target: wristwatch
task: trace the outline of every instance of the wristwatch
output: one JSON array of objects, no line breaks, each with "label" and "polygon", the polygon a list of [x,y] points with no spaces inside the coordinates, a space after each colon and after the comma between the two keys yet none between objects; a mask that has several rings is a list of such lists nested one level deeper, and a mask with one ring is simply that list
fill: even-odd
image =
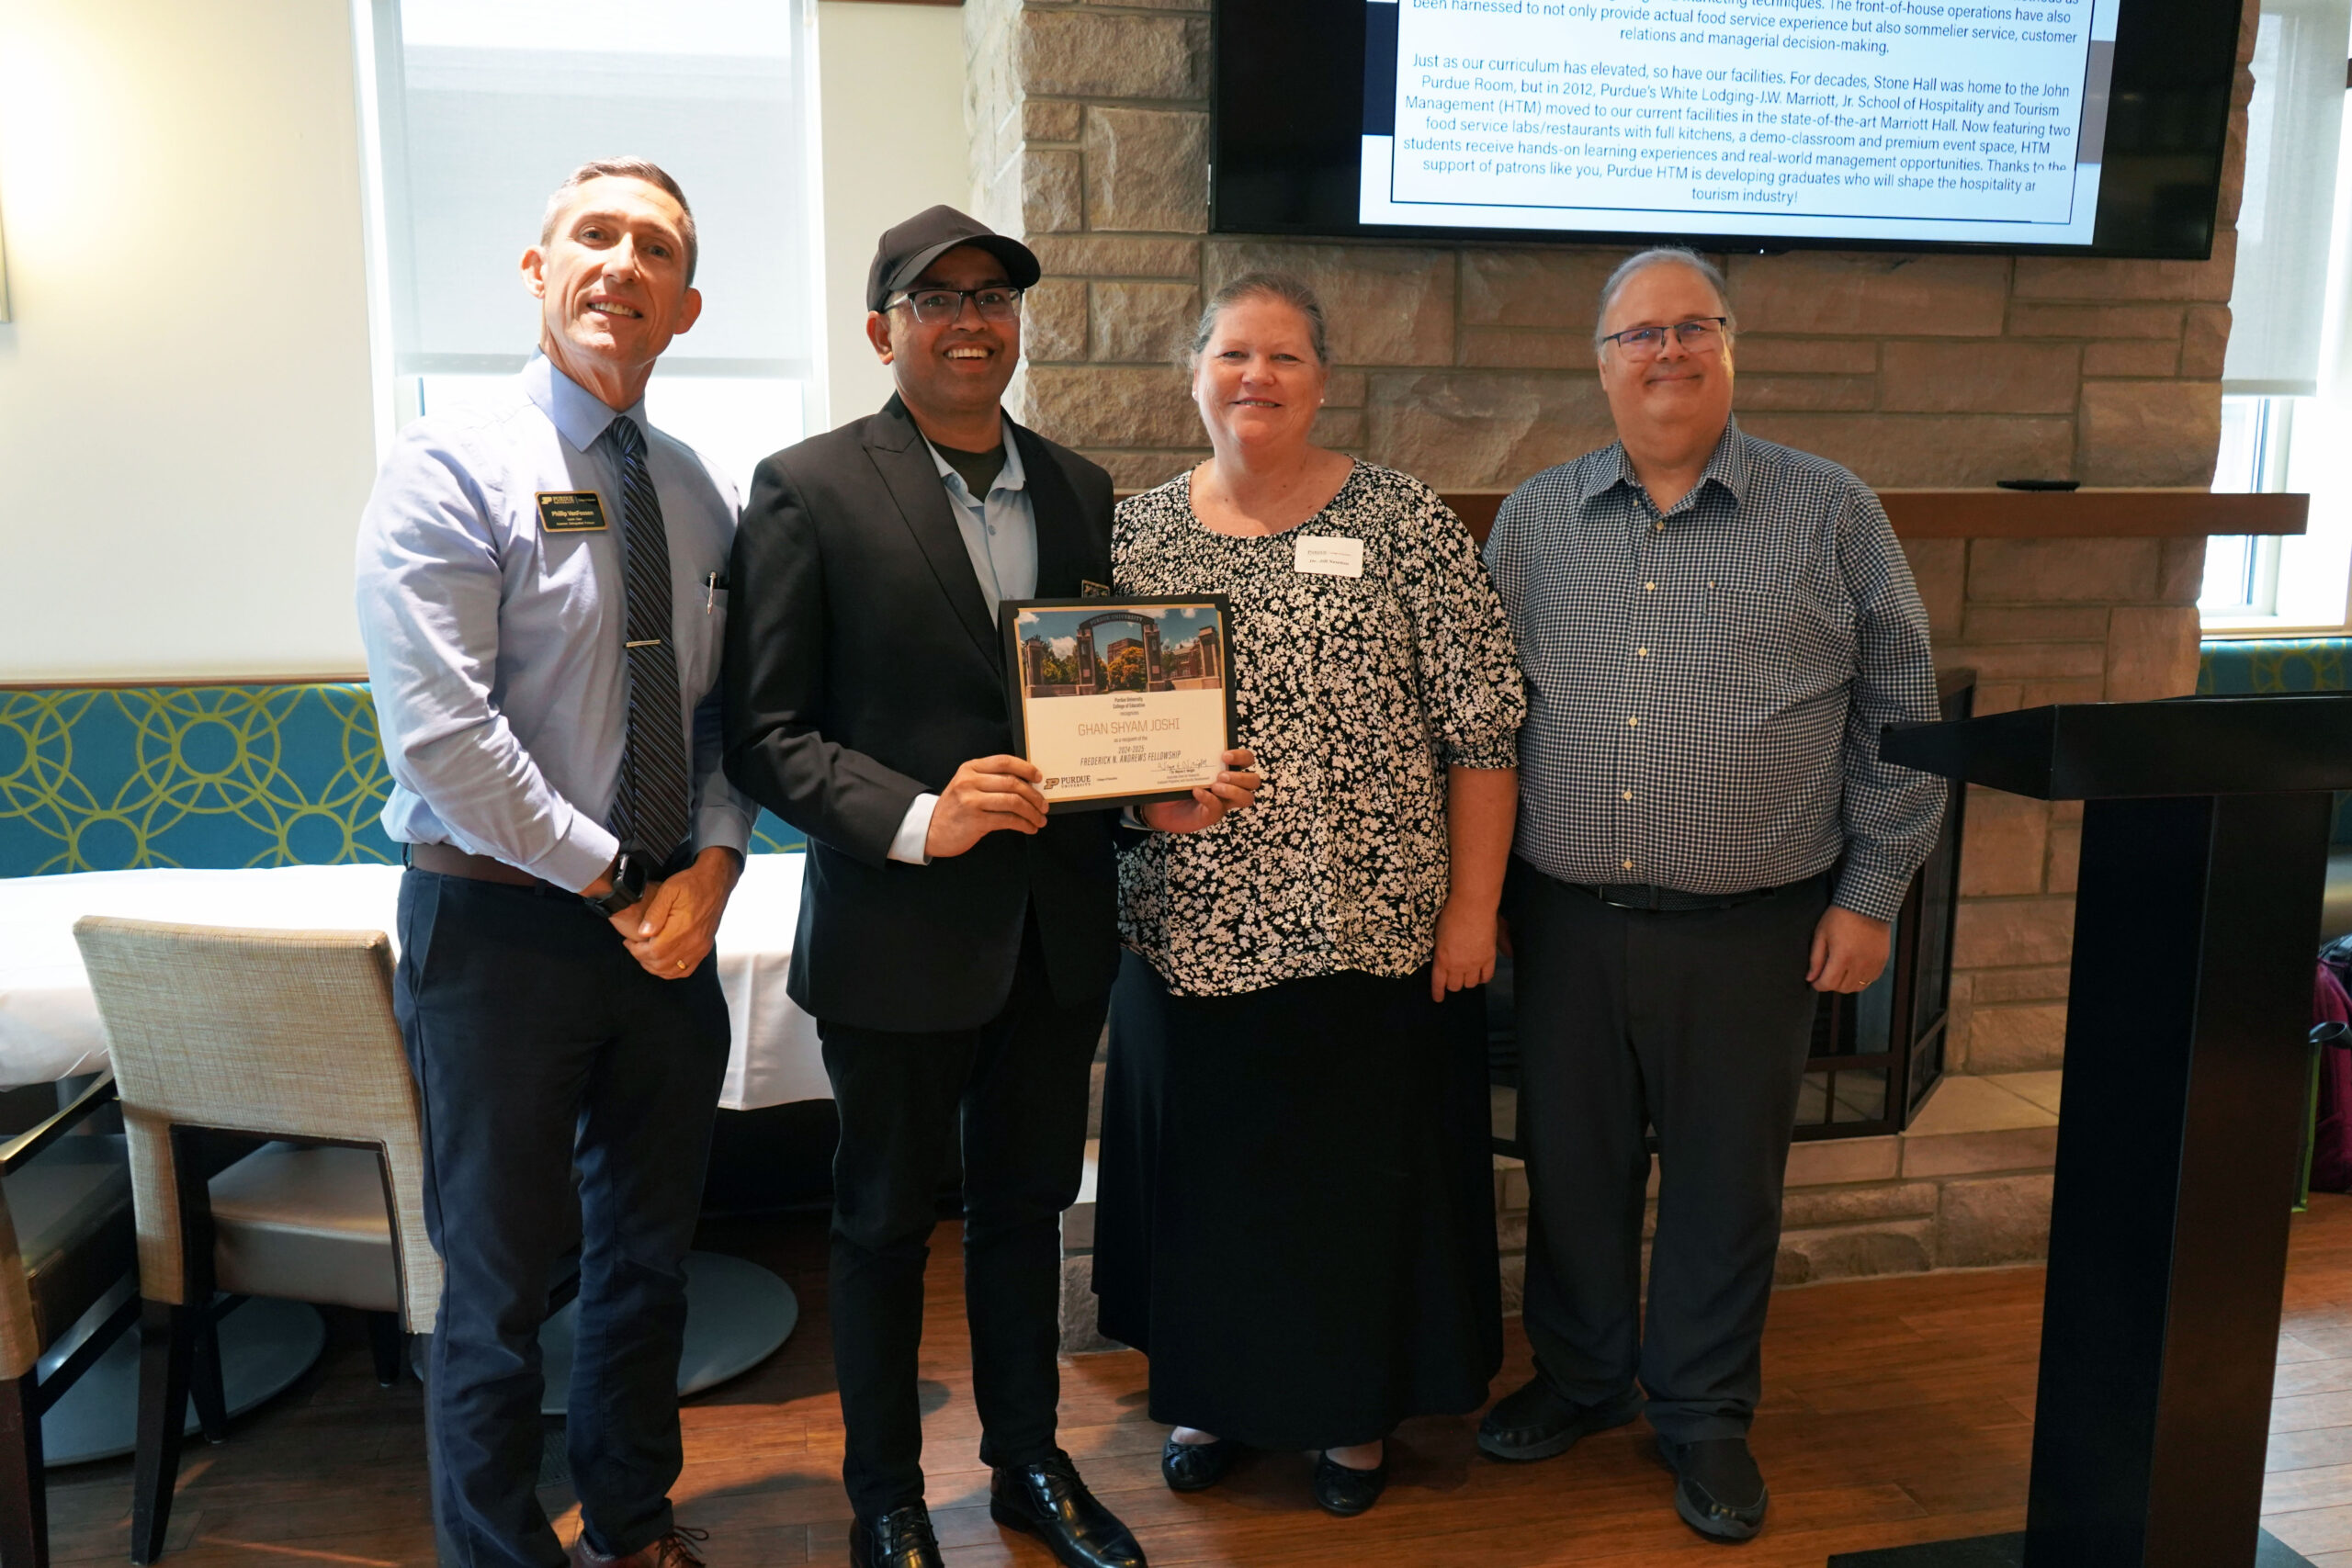
[{"label": "wristwatch", "polygon": [[616,916],[639,902],[649,878],[647,866],[642,856],[637,851],[623,849],[616,857],[607,873],[613,885],[609,893],[597,897],[582,894],[583,900],[592,908],[609,918]]}]

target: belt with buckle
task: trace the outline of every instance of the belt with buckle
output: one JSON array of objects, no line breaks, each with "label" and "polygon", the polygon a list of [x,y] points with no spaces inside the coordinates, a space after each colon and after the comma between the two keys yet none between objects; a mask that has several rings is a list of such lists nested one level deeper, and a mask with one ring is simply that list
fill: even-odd
[{"label": "belt with buckle", "polygon": [[417,843],[403,845],[407,866],[432,874],[533,888],[550,892],[571,893],[493,857],[471,854],[447,844]]}]

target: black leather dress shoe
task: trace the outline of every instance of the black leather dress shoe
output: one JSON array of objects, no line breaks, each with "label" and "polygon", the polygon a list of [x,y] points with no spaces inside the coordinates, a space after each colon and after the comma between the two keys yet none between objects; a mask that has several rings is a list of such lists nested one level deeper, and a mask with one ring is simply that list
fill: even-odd
[{"label": "black leather dress shoe", "polygon": [[1361,1470],[1339,1464],[1326,1453],[1318,1456],[1310,1488],[1316,1503],[1327,1512],[1345,1518],[1363,1514],[1374,1505],[1385,1490],[1388,1475],[1385,1447],[1381,1463],[1371,1470]]},{"label": "black leather dress shoe", "polygon": [[1533,1461],[1562,1454],[1584,1437],[1625,1426],[1637,1417],[1645,1406],[1641,1395],[1632,1388],[1611,1400],[1590,1405],[1579,1404],[1558,1394],[1540,1372],[1521,1389],[1498,1402],[1481,1421],[1476,1438],[1478,1448],[1492,1457],[1511,1461]]},{"label": "black leather dress shoe", "polygon": [[1718,1540],[1743,1541],[1753,1538],[1762,1527],[1769,1502],[1769,1491],[1744,1438],[1705,1439],[1682,1445],[1660,1437],[1657,1444],[1662,1458],[1677,1473],[1676,1508],[1679,1517],[1699,1533]]},{"label": "black leather dress shoe", "polygon": [[1057,1450],[1052,1458],[1025,1467],[996,1469],[991,1487],[990,1516],[998,1524],[1037,1537],[1066,1568],[1145,1568],[1146,1558],[1132,1534],[1085,1486],[1068,1455]]},{"label": "black leather dress shoe", "polygon": [[1181,1443],[1171,1437],[1164,1446],[1161,1463],[1163,1479],[1171,1492],[1190,1493],[1206,1490],[1224,1479],[1238,1451],[1239,1444],[1225,1439],[1192,1444]]},{"label": "black leather dress shoe", "polygon": [[890,1511],[873,1519],[854,1518],[850,1534],[850,1558],[852,1568],[943,1568],[943,1562],[925,1506],[917,1504]]}]

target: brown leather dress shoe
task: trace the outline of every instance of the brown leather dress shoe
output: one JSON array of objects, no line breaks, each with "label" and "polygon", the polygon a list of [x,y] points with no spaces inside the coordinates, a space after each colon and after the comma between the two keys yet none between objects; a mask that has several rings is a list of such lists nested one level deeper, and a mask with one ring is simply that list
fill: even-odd
[{"label": "brown leather dress shoe", "polygon": [[571,1549],[571,1560],[575,1568],[708,1568],[705,1559],[696,1553],[695,1547],[708,1539],[707,1531],[679,1526],[667,1535],[637,1551],[619,1557],[605,1556],[590,1546],[583,1532]]}]

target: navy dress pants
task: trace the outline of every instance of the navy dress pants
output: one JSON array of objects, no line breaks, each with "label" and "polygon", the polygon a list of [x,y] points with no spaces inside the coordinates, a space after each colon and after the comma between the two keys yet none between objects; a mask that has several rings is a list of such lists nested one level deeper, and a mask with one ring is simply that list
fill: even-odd
[{"label": "navy dress pants", "polygon": [[1032,919],[1010,996],[998,1016],[978,1028],[932,1032],[893,1032],[819,1021],[823,1053],[841,1120],[830,1265],[830,1316],[845,1433],[843,1483],[856,1514],[867,1518],[924,1500],[918,1370],[929,1240],[938,1220],[936,1202],[960,1138],[963,1166],[965,1284],[981,1461],[995,1467],[1026,1467],[1056,1452],[1061,1216],[1081,1187],[1092,1060],[1108,1008],[1107,995],[1069,1005],[1055,998]]},{"label": "navy dress pants", "polygon": [[395,1004],[424,1106],[426,1224],[447,1270],[427,1376],[428,1439],[442,1550],[465,1568],[561,1568],[567,1558],[535,1495],[542,1453],[539,1330],[548,1314],[550,1274],[574,1233],[581,1236],[580,1312],[568,1420],[570,1466],[590,1544],[610,1556],[639,1551],[673,1529],[668,1493],[683,1465],[676,1389],[685,1313],[684,1262],[696,1221],[715,1111],[729,1049],[728,1016],[712,962],[675,982],[650,976],[628,953],[609,921],[574,896],[410,870],[401,882]]},{"label": "navy dress pants", "polygon": [[[1826,878],[1814,878],[1732,908],[1662,913],[1615,908],[1515,861],[1509,898],[1521,1077],[1519,1127],[1532,1194],[1522,1321],[1541,1371],[1565,1398],[1594,1404],[1642,1385],[1652,1427],[1677,1443],[1745,1436],[1761,1392],[1760,1344],[1778,1252],[1786,1161],[1819,998],[1804,981],[1813,933],[1827,904]],[[1654,1130],[1660,1185],[1645,1323],[1640,1248]]]}]

